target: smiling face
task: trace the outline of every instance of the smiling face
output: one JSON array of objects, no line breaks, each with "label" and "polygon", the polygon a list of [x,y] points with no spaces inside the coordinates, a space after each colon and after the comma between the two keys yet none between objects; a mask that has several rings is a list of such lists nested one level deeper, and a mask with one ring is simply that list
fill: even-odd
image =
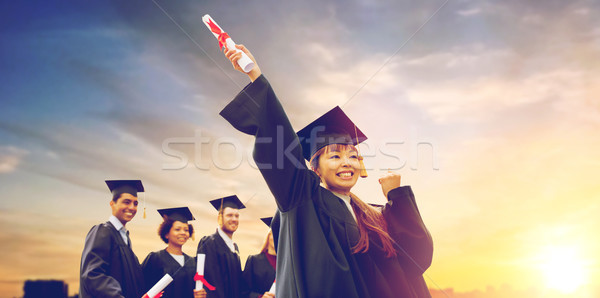
[{"label": "smiling face", "polygon": [[164,236],[168,240],[168,244],[180,247],[181,246],[186,243],[190,236],[189,224],[178,221],[174,221],[169,232]]},{"label": "smiling face", "polygon": [[138,198],[128,193],[124,193],[116,200],[111,200],[110,205],[112,210],[112,214],[124,225],[132,219],[135,215],[137,211],[138,202]]},{"label": "smiling face", "polygon": [[221,214],[218,215],[222,218],[220,218],[220,226],[221,228],[225,233],[232,234],[237,230],[239,223],[239,210],[237,209],[232,208],[228,207],[224,207],[224,208]]},{"label": "smiling face", "polygon": [[325,187],[329,190],[341,194],[348,195],[351,189],[357,182],[360,166],[356,149],[350,145],[343,145],[333,144],[325,147],[316,153],[314,158],[318,158],[318,163],[313,163],[314,168],[313,169],[319,176]]}]

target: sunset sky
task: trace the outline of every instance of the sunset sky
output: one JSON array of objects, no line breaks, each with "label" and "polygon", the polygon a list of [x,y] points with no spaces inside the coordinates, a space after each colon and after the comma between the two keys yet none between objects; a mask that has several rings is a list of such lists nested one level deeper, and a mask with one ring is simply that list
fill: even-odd
[{"label": "sunset sky", "polygon": [[155,209],[189,206],[195,216],[196,238],[183,247],[192,256],[201,237],[215,232],[216,212],[207,201],[236,193],[246,204],[235,239],[243,257],[257,253],[268,230],[258,219],[274,214],[276,203],[250,158],[253,139],[234,130],[218,113],[249,81],[246,76],[234,71],[200,18],[208,12],[236,41],[249,47],[281,100],[295,129],[301,128],[338,104],[370,139],[361,147],[370,176],[359,181],[353,192],[367,202],[385,203],[377,178],[390,169],[402,174],[402,183],[413,187],[421,214],[434,239],[434,260],[425,277],[429,287],[442,297],[459,297],[464,292],[479,297],[596,297],[600,290],[600,39],[600,3],[596,1],[465,1],[332,1],[155,1],[1,1],[0,11],[0,297],[21,296],[25,279],[60,279],[68,282],[70,295],[78,291],[80,258],[86,234],[93,225],[108,220],[110,195],[104,179],[142,179],[146,189],[147,220],[142,218],[143,208],[129,224],[134,251],[142,261],[148,253],[166,247],[155,233],[161,219]]}]

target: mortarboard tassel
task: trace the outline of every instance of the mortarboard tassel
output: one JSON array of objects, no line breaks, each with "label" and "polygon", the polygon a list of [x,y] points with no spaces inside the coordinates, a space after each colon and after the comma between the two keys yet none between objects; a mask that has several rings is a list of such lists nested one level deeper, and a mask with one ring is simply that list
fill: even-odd
[{"label": "mortarboard tassel", "polygon": [[220,200],[219,215],[218,219],[219,217],[218,223],[220,227],[223,223],[223,216],[222,218],[223,214],[222,212],[223,210],[223,206],[224,198],[223,196]]},{"label": "mortarboard tassel", "polygon": [[360,155],[360,152],[358,157],[359,161],[359,164],[361,168],[360,169],[360,177],[364,178],[368,177],[368,174],[365,167],[363,160],[363,156]]},{"label": "mortarboard tassel", "polygon": [[143,207],[144,205],[143,210],[143,219],[146,219],[146,204],[145,193],[141,194],[143,195]]}]

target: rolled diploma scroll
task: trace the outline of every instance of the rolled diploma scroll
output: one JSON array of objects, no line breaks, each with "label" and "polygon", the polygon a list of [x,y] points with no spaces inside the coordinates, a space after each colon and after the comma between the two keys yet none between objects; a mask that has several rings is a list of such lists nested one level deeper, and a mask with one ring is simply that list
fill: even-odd
[{"label": "rolled diploma scroll", "polygon": [[276,288],[276,282],[274,281],[271,287],[268,292],[274,294],[275,294]]},{"label": "rolled diploma scroll", "polygon": [[173,279],[169,274],[165,274],[143,297],[148,297],[152,298],[154,297],[166,288],[173,280]]},{"label": "rolled diploma scroll", "polygon": [[[254,62],[242,51],[236,48],[235,49],[235,44],[229,36],[225,42],[228,49],[234,49],[238,52],[242,53],[242,56],[237,62],[244,72],[248,73],[254,66]],[[204,23],[213,34],[219,41],[219,34],[212,31],[208,21],[210,21],[219,28],[221,32],[225,33],[225,31],[207,14],[202,17]]]},{"label": "rolled diploma scroll", "polygon": [[[198,254],[197,257],[197,274],[203,276],[204,274],[205,254]],[[203,285],[202,281],[196,281],[196,290],[200,290],[203,289]]]}]

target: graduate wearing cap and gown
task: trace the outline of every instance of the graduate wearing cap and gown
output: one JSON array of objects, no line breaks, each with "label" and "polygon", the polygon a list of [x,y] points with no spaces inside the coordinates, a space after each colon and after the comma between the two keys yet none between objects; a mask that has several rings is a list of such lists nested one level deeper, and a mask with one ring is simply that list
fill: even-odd
[{"label": "graduate wearing cap and gown", "polygon": [[203,237],[199,242],[197,252],[199,254],[205,254],[204,277],[208,283],[215,287],[215,290],[211,290],[207,291],[207,297],[230,298],[237,298],[247,296],[247,288],[242,276],[242,270],[238,246],[232,241],[233,234],[237,229],[239,222],[239,209],[246,208],[236,195],[230,196],[210,201],[213,207],[219,212],[218,217],[219,226],[214,234]]},{"label": "graduate wearing cap and gown", "polygon": [[[332,110],[296,134],[269,82],[257,65],[247,74],[252,81],[219,113],[238,130],[256,137],[253,155],[255,161],[275,198],[279,210],[274,221],[279,224],[277,241],[276,297],[342,297],[346,298],[391,297],[431,297],[422,275],[431,264],[433,248],[432,239],[420,216],[413,193],[409,186],[400,186],[400,175],[391,173],[379,179],[388,202],[381,213],[369,206],[348,191],[356,182],[361,165],[354,146],[367,138],[337,106]],[[240,55],[232,50],[226,50],[225,54],[237,70],[241,71],[236,62]],[[329,169],[320,166],[308,168],[304,160],[310,160],[314,157],[319,164],[338,165]],[[242,46],[237,47],[253,59],[251,54]],[[364,224],[367,220],[374,224],[370,228]],[[343,171],[331,173],[339,168]]]},{"label": "graduate wearing cap and gown", "polygon": [[[275,279],[276,257],[273,235],[269,229],[269,231],[264,244],[259,254],[248,256],[244,268],[243,275],[250,292],[249,297],[254,298],[266,296],[265,293],[270,290]],[[260,218],[269,228],[271,225],[272,217]]]},{"label": "graduate wearing cap and gown", "polygon": [[107,222],[94,226],[89,232],[86,238],[81,260],[80,275],[80,292],[79,297],[85,298],[90,297],[113,297],[140,298],[144,293],[144,280],[142,270],[138,259],[131,248],[131,241],[125,226],[135,215],[137,211],[137,192],[143,192],[144,188],[140,180],[111,180],[106,182],[113,195],[110,205],[112,210],[112,215]]},{"label": "graduate wearing cap and gown", "polygon": [[160,225],[158,230],[158,234],[163,241],[167,244],[167,248],[162,250],[150,253],[142,263],[142,268],[147,288],[146,292],[162,278],[167,273],[174,279],[164,290],[162,298],[183,298],[206,297],[205,290],[195,291],[195,284],[194,277],[196,273],[196,263],[195,258],[189,256],[182,251],[182,247],[193,234],[193,226],[187,222],[195,219],[188,207],[177,207],[157,210],[164,220]]}]

